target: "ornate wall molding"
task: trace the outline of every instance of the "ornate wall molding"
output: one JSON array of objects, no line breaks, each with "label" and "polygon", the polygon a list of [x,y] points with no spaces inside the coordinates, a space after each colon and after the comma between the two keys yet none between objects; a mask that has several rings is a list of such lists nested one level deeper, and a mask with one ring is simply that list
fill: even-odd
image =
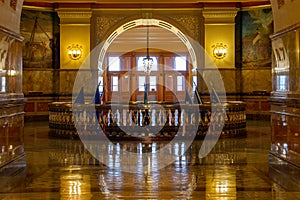
[{"label": "ornate wall molding", "polygon": [[194,39],[198,41],[199,41],[201,33],[200,34],[202,21],[200,17],[200,16],[193,15],[195,16],[187,15],[171,15],[173,16],[168,16],[172,19],[188,30],[193,38]]},{"label": "ornate wall molding", "polygon": [[126,17],[127,16],[99,16],[101,17],[96,17],[95,23],[96,27],[96,31],[95,29],[96,35],[96,44],[98,44],[102,41],[104,40],[104,36],[108,33],[109,29],[113,27],[120,21]]}]

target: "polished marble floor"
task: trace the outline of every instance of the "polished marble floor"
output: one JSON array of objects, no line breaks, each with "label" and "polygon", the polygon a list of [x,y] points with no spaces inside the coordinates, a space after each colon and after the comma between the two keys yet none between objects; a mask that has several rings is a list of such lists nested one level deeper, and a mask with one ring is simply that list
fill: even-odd
[{"label": "polished marble floor", "polygon": [[[198,153],[203,141],[194,141],[184,154],[175,158],[174,162],[159,170],[153,171],[148,167],[136,167],[136,174],[120,170],[122,164],[118,160],[116,154],[105,164],[101,163],[88,152],[80,140],[72,140],[48,138],[48,122],[31,122],[25,123],[24,139],[25,143],[26,160],[21,159],[0,172],[0,199],[83,199],[212,199],[222,199],[226,200],[243,199],[300,199],[300,174],[297,168],[282,162],[269,155],[270,141],[270,126],[268,122],[256,121],[247,121],[247,138],[219,139],[213,150],[206,157],[199,159]],[[142,144],[138,142],[118,142],[114,144],[121,148],[133,149],[152,147],[154,144]],[[173,151],[180,150],[184,142],[179,144],[174,144]],[[155,146],[159,146],[161,142],[156,142]]]}]

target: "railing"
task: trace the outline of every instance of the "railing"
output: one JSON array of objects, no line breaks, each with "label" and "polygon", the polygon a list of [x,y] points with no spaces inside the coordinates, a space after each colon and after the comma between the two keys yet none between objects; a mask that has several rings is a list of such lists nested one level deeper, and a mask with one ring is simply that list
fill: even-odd
[{"label": "railing", "polygon": [[49,119],[50,135],[55,137],[76,138],[79,136],[87,136],[91,137],[101,135],[105,136],[111,139],[120,140],[126,139],[131,140],[161,140],[170,139],[176,136],[190,136],[194,133],[196,138],[204,138],[207,133],[221,132],[221,137],[233,137],[246,135],[246,116],[245,112],[246,106],[243,102],[237,101],[223,104],[218,104],[214,105],[208,104],[195,105],[185,104],[152,104],[146,105],[142,104],[120,105],[113,104],[99,105],[90,104],[78,105],[72,105],[71,103],[55,102],[49,104]]}]

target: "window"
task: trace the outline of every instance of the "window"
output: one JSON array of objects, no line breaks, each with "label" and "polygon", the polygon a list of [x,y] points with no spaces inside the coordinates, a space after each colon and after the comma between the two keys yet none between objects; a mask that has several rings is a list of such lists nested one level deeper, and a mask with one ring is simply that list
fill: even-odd
[{"label": "window", "polygon": [[113,92],[117,92],[118,90],[118,76],[112,76],[112,90]]},{"label": "window", "polygon": [[145,89],[146,77],[144,76],[139,76],[138,79],[138,91],[145,91]]},{"label": "window", "polygon": [[[143,60],[145,57],[137,57],[137,71],[144,71],[144,67]],[[157,57],[151,57],[153,60],[153,64],[151,70],[154,71],[158,71],[158,64]]]},{"label": "window", "polygon": [[108,57],[108,71],[120,71],[121,67],[120,66],[120,58],[118,57]]},{"label": "window", "polygon": [[174,69],[178,71],[186,71],[187,67],[187,57],[185,56],[178,56],[174,58]]},{"label": "window", "polygon": [[149,83],[150,81],[150,86],[149,90],[152,91],[156,91],[157,89],[156,80],[156,76],[150,76],[149,79],[150,77]]},{"label": "window", "polygon": [[278,75],[277,78],[277,91],[287,91],[288,89],[288,83],[287,85],[288,79],[286,75]]},{"label": "window", "polygon": [[184,91],[184,76],[182,75],[178,76],[177,77],[177,91]]},{"label": "window", "polygon": [[1,77],[1,92],[5,92],[6,90],[6,77]]}]

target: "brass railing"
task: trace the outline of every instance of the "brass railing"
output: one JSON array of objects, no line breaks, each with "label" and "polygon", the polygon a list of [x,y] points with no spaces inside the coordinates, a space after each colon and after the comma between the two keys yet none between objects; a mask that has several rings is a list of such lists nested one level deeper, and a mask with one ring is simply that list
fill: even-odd
[{"label": "brass railing", "polygon": [[238,101],[233,102],[228,102],[224,104],[203,104],[199,105],[181,104],[151,104],[147,105],[141,104],[120,105],[112,104],[97,105],[93,104],[84,104],[72,105],[71,103],[59,102],[49,103],[49,124],[51,136],[73,138],[80,136],[87,136],[92,137],[101,134],[111,139],[115,139],[142,140],[146,138],[154,140],[161,139],[169,139],[175,136],[189,136],[194,133],[196,138],[204,138],[208,131],[213,132],[221,132],[221,137],[233,137],[246,135],[246,116],[245,111],[246,107],[245,103]]}]

